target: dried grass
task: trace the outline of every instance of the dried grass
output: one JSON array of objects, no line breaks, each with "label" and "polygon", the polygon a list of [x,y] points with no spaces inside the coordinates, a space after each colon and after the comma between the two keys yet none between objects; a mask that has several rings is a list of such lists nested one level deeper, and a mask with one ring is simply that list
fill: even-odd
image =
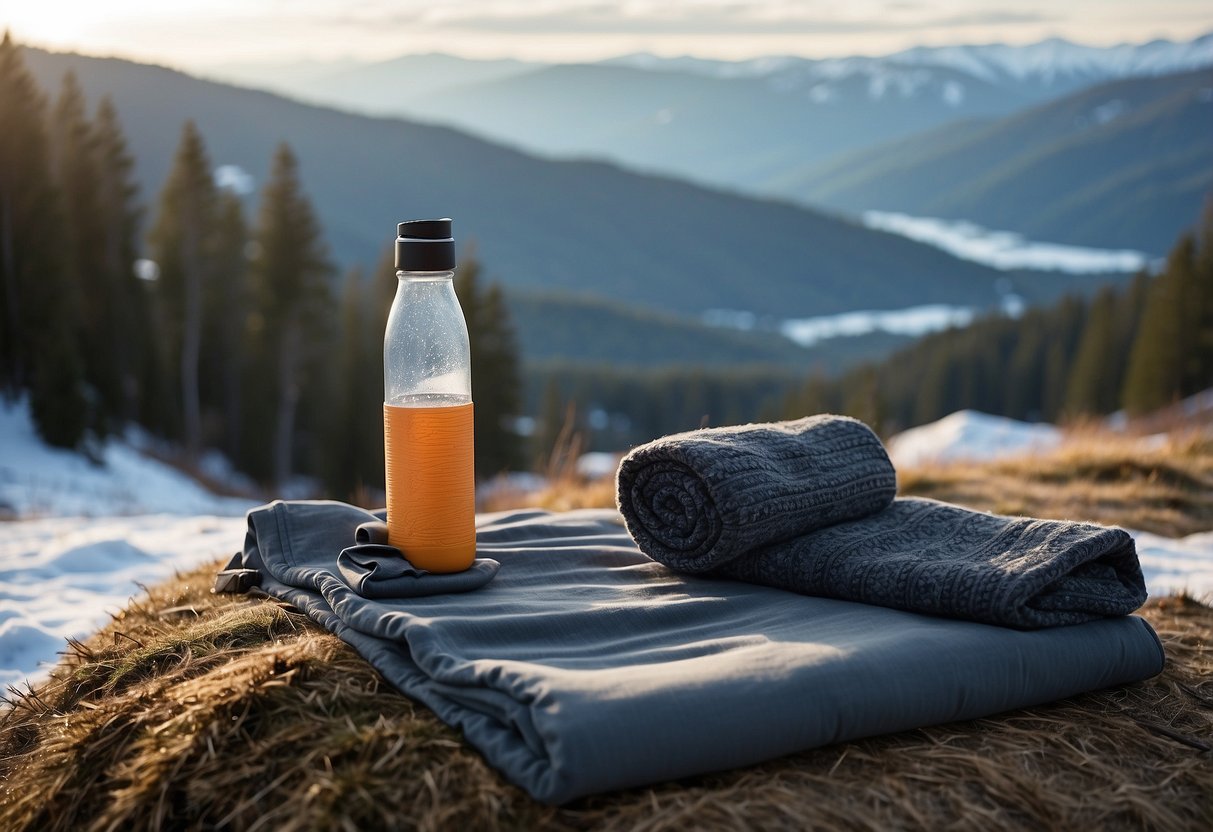
[{"label": "dried grass", "polygon": [[1166,643],[1170,667],[1155,680],[993,718],[931,728],[820,749],[752,768],[592,798],[559,809],[539,805],[498,777],[453,729],[387,686],[354,651],[295,612],[271,600],[209,595],[207,568],[153,590],[87,643],[76,645],[48,683],[13,698],[0,720],[0,828],[8,830],[130,830],[196,826],[238,829],[549,829],[958,828],[1207,828],[1213,821],[1213,611],[1189,599],[1169,599],[1144,611]]},{"label": "dried grass", "polygon": [[900,494],[932,497],[1002,514],[1085,520],[1120,525],[1168,536],[1183,536],[1213,528],[1213,435],[1206,431],[1186,431],[1148,442],[1136,437],[1089,430],[1072,437],[1055,452],[988,463],[960,463],[925,466],[898,472]]},{"label": "dried grass", "polygon": [[[0,720],[0,830],[127,830],[204,827],[241,830],[370,829],[587,829],[628,830],[814,828],[831,829],[1213,829],[1213,610],[1187,597],[1164,599],[1142,610],[1165,643],[1170,665],[1158,679],[999,716],[833,746],[748,768],[582,800],[561,808],[544,807],[501,779],[450,727],[388,686],[351,648],[276,601],[209,594],[212,566],[152,589],[88,642],[74,644],[50,680],[31,691],[13,692]],[[1099,518],[1159,531],[1209,528],[1210,443],[1195,442],[1127,456],[1106,443],[1028,463],[946,467],[903,477],[903,488],[991,508],[1013,499],[1037,514]],[[582,493],[579,504],[611,503]]]}]

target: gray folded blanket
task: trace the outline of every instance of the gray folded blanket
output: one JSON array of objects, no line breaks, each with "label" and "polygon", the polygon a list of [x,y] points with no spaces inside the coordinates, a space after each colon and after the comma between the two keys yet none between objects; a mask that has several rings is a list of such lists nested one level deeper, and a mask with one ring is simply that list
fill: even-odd
[{"label": "gray folded blanket", "polygon": [[644,556],[630,540],[615,510],[589,510],[557,514],[532,510],[477,516],[477,556],[501,564],[496,577],[477,591],[376,599],[357,592],[335,560],[360,526],[377,518],[344,503],[276,503],[250,511],[244,548],[227,570],[256,580],[233,580],[291,604],[354,647],[394,686],[428,706],[508,778],[539,800],[557,804],[584,795],[742,766],[829,743],[921,726],[985,716],[1153,676],[1163,667],[1163,651],[1148,623],[1137,617],[1103,619],[1072,627],[1025,631],[792,593],[739,581],[677,574]]},{"label": "gray folded blanket", "polygon": [[1083,523],[1003,517],[923,499],[895,500],[895,471],[880,441],[864,423],[845,417],[822,415],[784,423],[700,430],[666,437],[634,449],[620,464],[617,485],[618,503],[632,537],[644,553],[676,570],[738,579],[794,591],[1020,628],[1066,625],[1133,612],[1147,597],[1132,538],[1122,530]]}]

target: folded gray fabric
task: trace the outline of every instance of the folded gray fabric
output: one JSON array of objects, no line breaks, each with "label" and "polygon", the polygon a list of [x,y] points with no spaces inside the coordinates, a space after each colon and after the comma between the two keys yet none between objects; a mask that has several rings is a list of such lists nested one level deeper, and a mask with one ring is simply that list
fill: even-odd
[{"label": "folded gray fabric", "polygon": [[386,522],[377,519],[363,523],[356,528],[354,536],[356,545],[343,549],[337,557],[336,564],[339,572],[351,588],[361,596],[369,598],[404,598],[475,590],[485,585],[496,575],[500,565],[496,560],[478,557],[468,569],[457,573],[433,573],[416,567],[407,560],[399,549],[388,544],[388,528]]},{"label": "folded gray fabric", "polygon": [[371,544],[376,545],[389,545],[389,530],[385,519],[377,519],[359,525],[355,531],[355,542],[359,545]]},{"label": "folded gray fabric", "polygon": [[1152,676],[1163,668],[1162,649],[1147,622],[1135,617],[1105,619],[1062,629],[1023,631],[796,594],[737,581],[678,575],[639,552],[614,511],[522,511],[478,516],[478,552],[501,563],[496,579],[475,593],[388,600],[361,598],[338,576],[334,558],[370,514],[340,503],[278,503],[251,511],[243,554],[231,567],[257,571],[262,590],[297,607],[360,651],[393,685],[433,709],[509,779],[540,800],[558,804],[583,795],[747,765],[804,749],[886,732],[997,713]]},{"label": "folded gray fabric", "polygon": [[645,553],[674,569],[687,572],[707,572],[761,546],[795,537],[813,529],[875,513],[892,503],[896,492],[895,471],[879,438],[863,423],[847,417],[815,416],[788,422],[707,429],[672,435],[636,448],[623,459],[618,471],[618,501],[630,533]]},{"label": "folded gray fabric", "polygon": [[863,424],[845,417],[817,416],[792,422],[690,432],[661,439],[633,450],[620,464],[617,486],[618,503],[630,532],[644,553],[682,572],[704,572],[810,594],[1021,628],[1057,626],[1130,613],[1146,601],[1146,589],[1132,538],[1122,530],[1081,523],[1001,517],[919,498],[893,501],[894,471],[876,436]]},{"label": "folded gray fabric", "polygon": [[351,588],[361,596],[369,598],[402,598],[472,591],[484,586],[497,574],[500,565],[496,560],[478,557],[467,570],[455,573],[432,573],[415,567],[403,557],[398,548],[380,544],[363,544],[346,548],[338,555],[336,564],[339,572]]}]

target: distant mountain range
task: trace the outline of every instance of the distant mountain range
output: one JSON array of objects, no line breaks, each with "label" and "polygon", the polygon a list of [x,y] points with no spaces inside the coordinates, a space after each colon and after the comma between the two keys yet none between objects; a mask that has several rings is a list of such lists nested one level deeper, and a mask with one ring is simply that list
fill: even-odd
[{"label": "distant mountain range", "polygon": [[1173,243],[1177,230],[1194,222],[1213,187],[1213,72],[1202,70],[1175,75],[1129,79],[1098,85],[1002,119],[966,121],[849,154],[825,164],[792,171],[771,189],[806,201],[846,210],[885,209],[920,215],[964,219],[1053,241],[1112,248],[1128,246],[1162,255]]},{"label": "distant mountain range", "polygon": [[131,141],[143,194],[153,208],[186,118],[197,121],[215,165],[237,165],[257,183],[264,182],[275,144],[289,140],[300,159],[305,188],[315,204],[338,264],[375,261],[390,242],[395,221],[406,217],[451,215],[462,241],[474,240],[490,276],[508,287],[592,293],[628,304],[692,316],[717,307],[784,317],[802,317],[866,308],[890,309],[935,302],[972,306],[991,306],[1007,286],[1030,299],[1053,295],[1069,286],[1089,286],[1093,281],[1054,275],[1004,273],[955,258],[936,249],[790,204],[752,199],[663,178],[638,175],[604,163],[546,161],[451,130],[394,119],[371,118],[302,104],[276,95],[205,81],[168,69],[123,61],[26,49],[25,56],[38,81],[53,92],[67,70],[74,69],[90,99],[111,93]]},{"label": "distant mountain range", "polygon": [[871,97],[883,98],[892,83],[898,93],[918,97],[931,92],[922,82],[928,77],[913,70],[948,69],[1011,91],[1017,96],[1031,99],[1053,97],[1098,83],[1130,77],[1145,77],[1189,71],[1213,65],[1213,33],[1185,42],[1162,40],[1105,47],[1081,45],[1057,37],[1023,46],[999,44],[916,47],[877,58],[849,57],[816,60],[793,56],[772,56],[743,61],[722,61],[688,57],[665,58],[644,53],[623,56],[605,62],[650,70],[680,71],[720,78],[758,78],[781,90],[804,90],[861,73],[873,81],[867,91]]},{"label": "distant mountain range", "polygon": [[216,80],[244,84],[289,95],[305,101],[378,115],[401,115],[400,102],[461,86],[498,80],[544,67],[545,64],[510,59],[488,60],[471,60],[438,53],[403,55],[390,60],[367,63],[344,60],[328,62],[306,61],[281,64],[233,64],[217,67],[203,74]]},{"label": "distant mountain range", "polygon": [[[819,175],[863,178],[863,172],[847,169],[869,149],[873,159],[893,151],[948,146],[1001,118],[1013,125],[1018,115],[1101,85],[1138,78],[1160,80],[1151,90],[1164,98],[1175,92],[1162,77],[1198,78],[1213,67],[1213,33],[1187,42],[1164,41],[1093,48],[1056,38],[1027,46],[989,45],[914,48],[883,57],[807,58],[780,55],[738,62],[635,54],[587,65],[546,65],[512,61],[472,61],[445,55],[407,56],[388,62],[286,73],[262,67],[261,77],[301,99],[378,114],[402,114],[459,127],[491,139],[550,156],[607,158],[630,167],[757,195],[775,195],[852,211],[894,207],[893,196],[860,187],[836,197],[815,183]],[[1203,182],[1204,156],[1184,153],[1196,137],[1178,135],[1195,113],[1159,108],[1132,117],[1153,120],[1119,142],[1116,154],[1101,154],[1103,183],[1044,162],[1034,169],[1021,151],[1006,159],[987,153],[981,176],[931,169],[929,175],[911,170],[915,158],[888,157],[876,166],[917,182],[942,175],[955,193],[898,201],[905,210],[924,210],[1033,234],[1045,240],[1109,244],[1158,252],[1174,237],[1177,216],[1191,216],[1191,192]],[[1110,88],[1093,104],[1080,97],[1060,108],[1090,106],[1065,124],[1050,116],[1030,122],[1042,132],[1026,139],[1037,150],[1068,140],[1077,126],[1095,132],[1118,115],[1119,92]],[[1045,177],[1059,196],[1059,205],[1031,204],[1026,197],[1007,200],[1002,211],[984,210],[1005,194],[984,180],[1010,180]],[[1106,206],[1074,223],[1085,204],[1127,195],[1144,198],[1152,213],[1146,229]]]},{"label": "distant mountain range", "polygon": [[[1028,103],[1029,99],[1009,97],[999,88],[948,69],[897,74],[870,67],[812,87],[783,89],[762,78],[717,78],[701,74],[607,65],[558,65],[486,82],[451,88],[401,102],[400,112],[452,125],[532,151],[561,156],[592,156],[621,162],[639,170],[673,174],[688,180],[755,193],[764,191],[764,182],[797,165],[824,160],[858,146],[927,129],[961,117],[1002,115]],[[881,98],[869,94],[876,83],[884,84]]]}]

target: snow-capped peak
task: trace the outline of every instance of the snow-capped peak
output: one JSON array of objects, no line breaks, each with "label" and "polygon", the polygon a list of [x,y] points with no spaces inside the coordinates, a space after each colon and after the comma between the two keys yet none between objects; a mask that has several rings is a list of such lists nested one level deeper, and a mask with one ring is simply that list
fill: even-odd
[{"label": "snow-capped peak", "polygon": [[[1081,85],[1129,77],[1150,76],[1213,67],[1213,32],[1186,42],[1163,40],[1103,47],[1077,44],[1058,37],[1023,46],[999,44],[916,47],[882,57],[853,56],[818,60],[793,56],[769,56],[740,61],[713,60],[689,56],[667,57],[644,53],[621,56],[604,63],[655,71],[681,72],[725,79],[761,79],[780,92],[812,91],[823,83],[857,79],[866,84],[869,98],[880,99],[895,91],[902,97],[929,96],[938,98],[951,106],[959,106],[965,98],[964,78],[1001,86],[1014,85],[1060,92]],[[838,98],[837,88],[814,92],[811,97],[819,102]]]},{"label": "snow-capped peak", "polygon": [[889,60],[910,65],[948,67],[994,83],[1007,79],[1036,82],[1048,86],[1067,80],[1098,81],[1129,77],[1158,75],[1213,66],[1213,33],[1185,42],[1156,40],[1140,44],[1122,44],[1106,47],[1084,45],[1057,38],[1022,46],[999,44],[932,47],[916,47],[888,56]]}]

